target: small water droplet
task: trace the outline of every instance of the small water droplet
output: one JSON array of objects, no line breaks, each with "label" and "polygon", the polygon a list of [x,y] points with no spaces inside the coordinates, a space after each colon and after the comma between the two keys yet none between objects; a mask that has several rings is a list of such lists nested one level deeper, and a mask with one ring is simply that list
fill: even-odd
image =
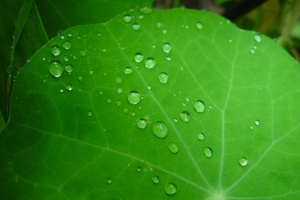
[{"label": "small water droplet", "polygon": [[179,121],[178,120],[177,118],[174,118],[174,121],[175,123]]},{"label": "small water droplet", "polygon": [[128,75],[131,74],[132,74],[132,68],[130,67],[126,67],[124,71],[124,73]]},{"label": "small water droplet", "polygon": [[123,93],[123,89],[121,88],[117,88],[117,93],[119,94]]},{"label": "small water droplet", "polygon": [[135,54],[134,57],[135,62],[140,63],[144,60],[144,58],[143,54],[142,54],[138,52],[138,53]]},{"label": "small water droplet", "polygon": [[252,130],[255,128],[251,125],[250,128]]},{"label": "small water droplet", "polygon": [[196,112],[200,113],[204,112],[205,109],[205,105],[203,101],[199,100],[197,100],[194,104],[194,108],[196,111]]},{"label": "small water droplet", "polygon": [[111,99],[107,99],[107,103],[109,104],[113,102],[112,101]]},{"label": "small water droplet", "polygon": [[252,48],[250,51],[251,54],[254,54],[255,53],[255,49]]},{"label": "small water droplet", "polygon": [[137,172],[141,172],[141,167],[139,166],[136,168]]},{"label": "small water droplet", "polygon": [[260,121],[259,120],[255,120],[255,125],[258,125],[256,126],[260,125]]},{"label": "small water droplet", "polygon": [[151,69],[155,68],[156,64],[156,60],[154,58],[150,57],[148,57],[145,61],[145,66],[147,69]]},{"label": "small water droplet", "polygon": [[67,84],[66,89],[69,91],[71,91],[73,88],[71,84]]},{"label": "small water droplet", "polygon": [[168,129],[167,125],[163,122],[162,121],[159,121],[155,122],[152,126],[152,130],[153,134],[157,136],[159,138],[164,138],[166,137],[168,133]]},{"label": "small water droplet", "polygon": [[163,72],[158,75],[158,79],[160,83],[164,83],[164,84],[168,82],[168,78],[169,76],[165,73]]},{"label": "small water droplet", "polygon": [[123,21],[127,23],[131,22],[132,18],[131,15],[127,14],[126,13],[123,17]]},{"label": "small water droplet", "polygon": [[89,72],[90,76],[91,75],[95,72],[91,70]]},{"label": "small water droplet", "polygon": [[174,195],[176,193],[177,189],[176,184],[172,182],[170,182],[166,184],[165,188],[165,192],[169,195]]},{"label": "small water droplet", "polygon": [[47,59],[44,57],[42,57],[42,60],[45,61]]},{"label": "small water droplet", "polygon": [[87,51],[85,50],[81,50],[80,53],[80,55],[84,57],[85,55],[86,57]]},{"label": "small water droplet", "polygon": [[90,111],[86,114],[90,117],[92,116],[92,112]]},{"label": "small water droplet", "polygon": [[115,82],[118,84],[121,84],[122,82],[122,78],[118,77],[117,77]]},{"label": "small water droplet", "polygon": [[110,178],[108,178],[106,182],[108,183],[106,184],[111,184],[112,183],[112,179]]},{"label": "small water droplet", "polygon": [[66,50],[72,49],[71,48],[72,46],[70,42],[69,41],[65,41],[64,43],[63,41],[62,47]]},{"label": "small water droplet", "polygon": [[130,104],[135,105],[139,103],[141,99],[141,97],[139,93],[135,91],[131,91],[128,95],[127,100],[128,98],[129,103],[132,103]]},{"label": "small water droplet", "polygon": [[198,139],[202,141],[203,139],[204,141],[204,137],[205,138],[203,133],[198,133],[197,136]]},{"label": "small water droplet", "polygon": [[155,176],[152,176],[152,179],[153,183],[157,184],[158,182],[159,184],[159,180],[160,181],[158,176],[157,175],[153,175]]},{"label": "small water droplet", "polygon": [[59,92],[62,92],[60,93],[64,92],[64,90],[62,87],[60,90],[59,88]]},{"label": "small water droplet", "polygon": [[190,113],[186,111],[184,111],[180,113],[180,117],[182,121],[186,123],[190,121]]},{"label": "small water droplet", "polygon": [[254,36],[254,40],[259,43],[260,43],[262,39],[261,36],[262,35],[257,34],[255,35]]},{"label": "small water droplet", "polygon": [[132,24],[132,29],[135,30],[139,30],[140,28],[140,24],[136,23]]},{"label": "small water droplet", "polygon": [[137,123],[137,127],[141,129],[142,129],[146,128],[147,124],[146,120],[142,118],[138,120]]},{"label": "small water droplet", "polygon": [[73,68],[71,64],[69,64],[65,66],[65,71],[69,73],[73,72]]},{"label": "small water droplet", "polygon": [[117,101],[116,104],[117,106],[121,106],[122,104],[122,102],[121,101]]},{"label": "small water droplet", "polygon": [[150,84],[149,86],[148,84],[147,89],[149,89],[150,91],[151,87]]},{"label": "small water droplet", "polygon": [[98,31],[97,36],[101,37],[99,36],[102,36],[101,32],[99,32]]},{"label": "small water droplet", "polygon": [[53,56],[57,56],[60,55],[60,47],[58,45],[54,45],[51,49],[51,52]]},{"label": "small water droplet", "polygon": [[80,74],[78,77],[79,82],[80,80],[81,82],[83,78]]},{"label": "small water droplet", "polygon": [[178,145],[176,143],[172,142],[168,144],[168,148],[171,153],[176,154],[178,151]]},{"label": "small water droplet", "polygon": [[146,5],[144,7],[143,5],[140,9],[140,12],[144,14],[150,14],[152,12],[152,8],[150,6]]},{"label": "small water droplet", "polygon": [[172,50],[172,48],[171,44],[167,43],[164,43],[162,46],[162,48],[163,52],[168,53]]},{"label": "small water droplet", "polygon": [[232,43],[232,39],[229,39],[229,43]]},{"label": "small water droplet", "polygon": [[240,165],[244,167],[245,166],[248,164],[248,159],[244,157],[240,157],[242,158],[238,158],[240,159],[238,160]]},{"label": "small water droplet", "polygon": [[166,34],[167,32],[166,28],[165,30],[164,28],[162,31],[163,34]]},{"label": "small water droplet", "polygon": [[200,30],[201,28],[202,30],[203,26],[202,22],[197,22],[196,24],[196,28]]},{"label": "small water droplet", "polygon": [[68,56],[64,56],[64,58],[63,58],[65,62],[68,62],[69,61],[69,57]]},{"label": "small water droplet", "polygon": [[158,28],[159,28],[163,27],[163,23],[159,22],[158,21],[156,25],[157,27]]},{"label": "small water droplet", "polygon": [[171,61],[172,59],[170,55],[167,55],[166,58],[167,61]]},{"label": "small water droplet", "polygon": [[130,111],[126,108],[124,108],[123,111],[124,114],[126,114]]},{"label": "small water droplet", "polygon": [[105,72],[102,74],[105,78],[107,75],[107,73]]},{"label": "small water droplet", "polygon": [[52,61],[49,66],[49,71],[51,75],[57,78],[61,76],[64,70],[63,66],[62,65],[59,61],[55,60],[56,61]]},{"label": "small water droplet", "polygon": [[210,158],[212,155],[212,149],[209,147],[205,147],[204,150],[204,155],[208,158]]}]

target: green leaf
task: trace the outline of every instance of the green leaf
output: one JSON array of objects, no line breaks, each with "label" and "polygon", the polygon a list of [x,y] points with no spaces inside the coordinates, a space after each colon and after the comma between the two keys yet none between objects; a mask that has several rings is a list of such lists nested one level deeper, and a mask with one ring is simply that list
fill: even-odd
[{"label": "green leaf", "polygon": [[252,32],[240,30],[223,18],[212,13],[178,9],[160,11],[144,14],[136,9],[125,15],[128,22],[124,22],[123,15],[117,16],[105,24],[78,26],[65,31],[63,39],[56,37],[43,47],[21,71],[14,86],[11,104],[11,116],[5,129],[0,135],[1,178],[0,193],[1,199],[167,199],[203,199],[207,200],[244,199],[300,199],[299,117],[300,79],[299,65],[282,48],[269,38]]}]

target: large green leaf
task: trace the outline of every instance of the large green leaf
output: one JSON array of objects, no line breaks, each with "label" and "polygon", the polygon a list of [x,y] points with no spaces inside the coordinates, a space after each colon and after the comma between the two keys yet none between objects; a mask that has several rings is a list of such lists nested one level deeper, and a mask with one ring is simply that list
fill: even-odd
[{"label": "large green leaf", "polygon": [[129,22],[125,23],[122,16],[118,16],[105,24],[80,26],[65,31],[62,37],[56,37],[43,47],[21,71],[14,86],[11,104],[11,116],[8,124],[0,135],[1,147],[0,193],[1,199],[155,199],[203,199],[207,200],[244,199],[300,199],[300,181],[299,128],[300,70],[298,64],[282,49],[270,39],[252,32],[240,30],[223,18],[212,13],[178,9],[146,13],[150,9],[137,9],[127,13],[126,18]]}]

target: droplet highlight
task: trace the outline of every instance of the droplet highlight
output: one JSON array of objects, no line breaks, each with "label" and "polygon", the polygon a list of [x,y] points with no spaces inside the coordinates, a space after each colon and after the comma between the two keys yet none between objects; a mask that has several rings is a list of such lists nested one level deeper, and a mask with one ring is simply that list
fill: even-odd
[{"label": "droplet highlight", "polygon": [[135,91],[131,91],[128,95],[127,100],[128,98],[129,103],[132,103],[130,104],[135,105],[139,103],[141,99],[141,97],[139,93]]},{"label": "droplet highlight", "polygon": [[194,101],[194,106],[193,104],[195,111],[196,109],[196,112],[200,113],[204,112],[205,108],[205,105],[203,101],[199,100],[198,99],[195,103]]},{"label": "droplet highlight", "polygon": [[110,178],[108,178],[106,182],[108,183],[106,184],[111,184],[112,183],[112,179]]},{"label": "droplet highlight", "polygon": [[248,164],[248,159],[244,157],[241,157],[241,159],[240,157],[238,161],[240,165],[244,167],[245,166]]},{"label": "droplet highlight", "polygon": [[180,113],[180,117],[182,121],[186,123],[190,121],[190,113],[186,111],[184,111]]},{"label": "droplet highlight", "polygon": [[152,130],[153,134],[159,138],[164,138],[166,137],[168,133],[168,129],[167,125],[163,122],[162,121],[159,121],[155,122],[152,126]]},{"label": "droplet highlight", "polygon": [[257,34],[255,35],[254,36],[254,40],[259,43],[263,40],[262,39],[261,35]]}]

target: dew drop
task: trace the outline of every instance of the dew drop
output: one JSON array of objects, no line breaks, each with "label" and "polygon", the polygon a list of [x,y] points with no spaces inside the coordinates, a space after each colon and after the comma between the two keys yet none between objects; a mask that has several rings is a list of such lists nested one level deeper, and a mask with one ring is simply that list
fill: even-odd
[{"label": "dew drop", "polygon": [[170,55],[167,55],[166,58],[167,61],[171,61],[172,59]]},{"label": "dew drop", "polygon": [[64,56],[64,58],[63,58],[65,62],[68,62],[69,61],[69,57],[68,56]]},{"label": "dew drop", "polygon": [[67,84],[66,89],[69,91],[71,91],[73,88],[71,84]]},{"label": "dew drop", "polygon": [[158,21],[156,25],[157,27],[158,28],[159,28],[163,27],[163,23],[159,22]]},{"label": "dew drop", "polygon": [[56,61],[52,61],[49,66],[49,71],[51,75],[57,78],[61,76],[64,70],[64,68],[63,68],[61,63],[60,62],[55,60]]},{"label": "dew drop", "polygon": [[107,103],[109,104],[113,102],[112,101],[111,99],[107,99]]},{"label": "dew drop", "polygon": [[126,114],[130,111],[126,108],[124,108],[123,111],[124,114]]},{"label": "dew drop", "polygon": [[62,92],[60,93],[64,92],[64,90],[62,87],[60,90],[59,88],[59,92]]},{"label": "dew drop", "polygon": [[127,23],[131,22],[132,18],[131,15],[127,14],[126,13],[123,17],[123,21]]},{"label": "dew drop", "polygon": [[51,48],[51,52],[53,56],[57,56],[60,55],[60,47],[57,45],[56,45]]},{"label": "dew drop", "polygon": [[204,155],[208,158],[210,158],[212,155],[212,149],[209,147],[205,147],[204,150]]},{"label": "dew drop", "polygon": [[168,78],[169,76],[165,73],[163,72],[158,75],[158,79],[160,83],[164,83],[164,84],[168,82]]},{"label": "dew drop", "polygon": [[146,120],[142,118],[138,120],[137,123],[137,127],[141,129],[142,129],[146,128],[147,124]]},{"label": "dew drop", "polygon": [[248,159],[244,157],[240,157],[242,158],[239,158],[239,164],[244,167],[245,166],[248,164]]},{"label": "dew drop", "polygon": [[157,175],[153,175],[155,176],[152,176],[152,179],[153,183],[158,184],[159,182],[160,181],[158,176]]},{"label": "dew drop", "polygon": [[122,78],[118,77],[117,77],[115,82],[118,84],[121,84],[122,82]]},{"label": "dew drop", "polygon": [[168,144],[168,148],[171,153],[176,154],[178,151],[178,145],[176,143],[172,142]]},{"label": "dew drop", "polygon": [[203,26],[202,22],[197,22],[196,24],[196,28],[200,30],[201,28],[202,30]]},{"label": "dew drop", "polygon": [[78,75],[78,80],[81,81],[82,81],[83,77],[80,75],[79,77]]},{"label": "dew drop", "polygon": [[162,46],[162,48],[163,52],[168,53],[172,50],[172,48],[171,44],[167,43],[164,43]]},{"label": "dew drop", "polygon": [[119,94],[123,93],[123,89],[121,88],[117,88],[117,93]]},{"label": "dew drop", "polygon": [[71,49],[71,45],[72,46],[70,42],[66,41],[64,43],[63,41],[62,47],[66,50],[67,50]]},{"label": "dew drop", "polygon": [[144,60],[144,58],[143,54],[142,54],[138,52],[138,53],[135,54],[134,57],[135,62],[140,63]]},{"label": "dew drop", "polygon": [[176,185],[174,184],[176,183],[170,182],[168,183],[167,183],[165,187],[165,191],[168,195],[172,195],[176,193],[177,189]]},{"label": "dew drop", "polygon": [[65,66],[65,71],[69,73],[73,72],[73,68],[71,64],[69,64]]},{"label": "dew drop", "polygon": [[116,104],[117,106],[121,106],[122,104],[122,102],[121,101],[117,101]]},{"label": "dew drop", "polygon": [[108,178],[106,182],[108,183],[106,184],[111,184],[112,183],[112,179],[110,178]]},{"label": "dew drop", "polygon": [[124,71],[124,73],[128,75],[131,74],[132,74],[132,68],[130,67],[126,67]]},{"label": "dew drop", "polygon": [[168,129],[167,125],[163,122],[162,121],[159,121],[155,122],[152,126],[152,130],[153,134],[157,136],[159,138],[164,138],[166,137],[168,133]]},{"label": "dew drop", "polygon": [[132,29],[135,30],[139,30],[140,28],[140,24],[136,23],[132,24]]},{"label": "dew drop", "polygon": [[145,66],[147,69],[151,69],[155,68],[156,64],[156,60],[154,58],[150,57],[148,57],[145,61]]},{"label": "dew drop", "polygon": [[90,111],[86,114],[90,117],[92,116],[92,112]]},{"label": "dew drop", "polygon": [[147,6],[144,6],[140,8],[140,12],[144,14],[150,14],[152,12],[152,8],[150,6],[146,5]]},{"label": "dew drop", "polygon": [[205,138],[203,133],[198,133],[197,136],[198,139],[202,141],[203,139],[204,141],[204,137]]},{"label": "dew drop", "polygon": [[262,35],[257,34],[254,36],[254,40],[259,43],[260,43],[262,39],[261,36]]},{"label": "dew drop", "polygon": [[259,120],[255,120],[255,125],[258,125],[256,126],[260,125],[260,121]]},{"label": "dew drop", "polygon": [[86,57],[87,51],[85,50],[81,50],[80,53],[80,55],[84,57],[85,55]]},{"label": "dew drop", "polygon": [[139,166],[136,168],[137,172],[141,172],[141,167]]},{"label": "dew drop", "polygon": [[255,53],[255,49],[252,48],[250,51],[251,54],[254,54]]},{"label": "dew drop", "polygon": [[184,111],[180,113],[180,117],[182,121],[186,123],[190,121],[190,113],[186,111]]},{"label": "dew drop", "polygon": [[167,32],[166,28],[165,30],[164,28],[162,31],[163,34],[166,34]]},{"label": "dew drop", "polygon": [[195,103],[194,101],[194,106],[193,104],[195,111],[196,109],[196,112],[200,113],[204,112],[205,108],[205,105],[203,101],[199,100],[198,99]]},{"label": "dew drop", "polygon": [[130,104],[135,105],[139,103],[141,99],[141,97],[139,93],[135,91],[131,91],[128,95],[127,100],[128,98],[129,103],[132,103]]},{"label": "dew drop", "polygon": [[255,128],[251,125],[250,128],[252,130]]}]

